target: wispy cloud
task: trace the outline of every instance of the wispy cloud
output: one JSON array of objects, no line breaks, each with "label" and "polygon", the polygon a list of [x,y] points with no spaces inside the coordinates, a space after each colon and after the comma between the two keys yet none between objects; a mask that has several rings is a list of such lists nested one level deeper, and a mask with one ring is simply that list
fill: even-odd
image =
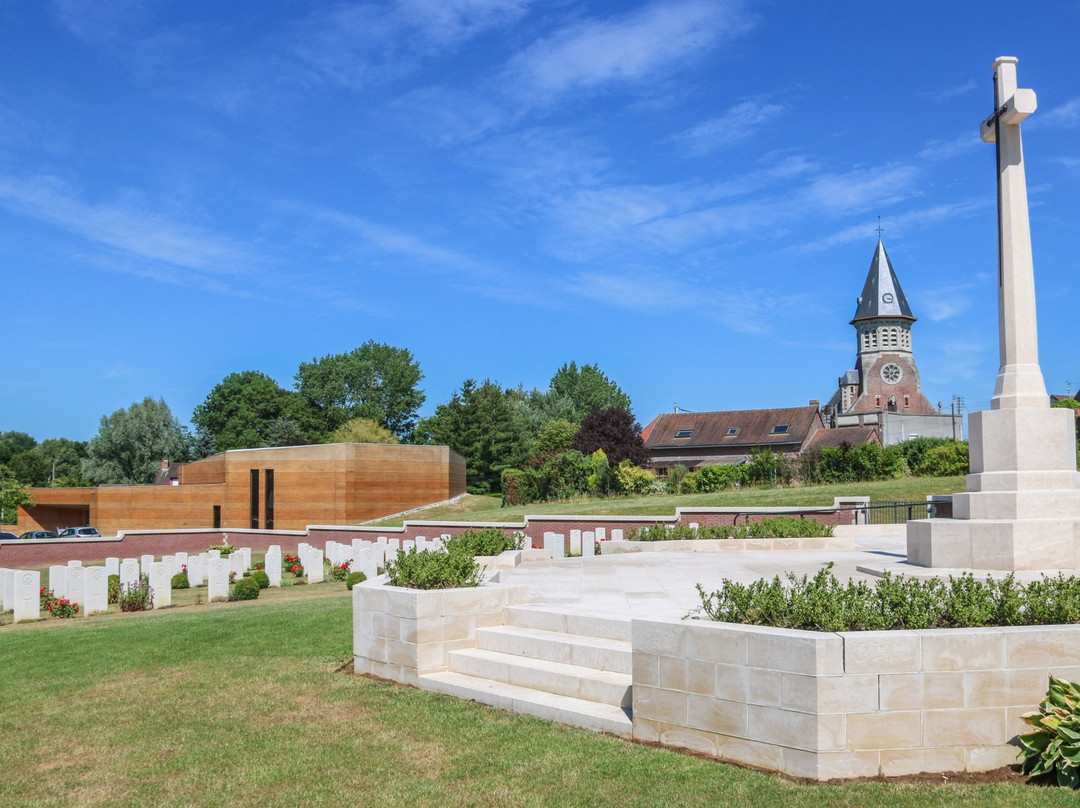
[{"label": "wispy cloud", "polygon": [[706,0],[683,0],[679,2],[658,2],[624,15],[602,19],[584,19],[537,41],[513,59],[507,67],[504,77],[515,93],[535,103],[546,103],[569,93],[591,92],[612,84],[631,83],[653,78],[674,66],[686,62],[719,42],[747,31],[753,25],[737,3]]},{"label": "wispy cloud", "polygon": [[683,144],[692,155],[701,156],[709,154],[721,148],[747,139],[754,135],[760,127],[774,119],[785,111],[781,105],[754,100],[747,100],[731,108],[721,115],[705,121],[686,131],[674,136],[672,140]]},{"label": "wispy cloud", "polygon": [[926,91],[922,93],[923,97],[928,98],[938,103],[945,103],[957,97],[976,90],[978,86],[974,79],[969,79],[968,81],[931,91]]},{"label": "wispy cloud", "polygon": [[247,274],[259,262],[252,253],[228,239],[184,223],[172,221],[150,211],[129,205],[104,203],[92,204],[81,201],[56,178],[0,176],[0,204],[17,213],[56,225],[88,240],[137,257],[214,275]]},{"label": "wispy cloud", "polygon": [[151,7],[159,4],[154,0],[52,0],[53,15],[59,23],[74,36],[87,43],[97,46],[110,46],[132,35],[147,19]]},{"label": "wispy cloud", "polygon": [[973,129],[950,140],[933,140],[928,142],[918,154],[919,159],[937,161],[950,159],[973,151],[984,144],[974,129]]},{"label": "wispy cloud", "polygon": [[[938,205],[889,217],[883,221],[890,236],[900,236],[914,228],[969,215],[994,203],[993,200],[975,199],[967,199],[958,202]],[[822,238],[793,247],[790,251],[795,254],[804,254],[821,251],[847,243],[875,238],[875,222],[869,222],[849,227]]]},{"label": "wispy cloud", "polygon": [[1042,115],[1031,119],[1032,123],[1038,121],[1040,126],[1069,129],[1080,125],[1080,96],[1048,111]]}]

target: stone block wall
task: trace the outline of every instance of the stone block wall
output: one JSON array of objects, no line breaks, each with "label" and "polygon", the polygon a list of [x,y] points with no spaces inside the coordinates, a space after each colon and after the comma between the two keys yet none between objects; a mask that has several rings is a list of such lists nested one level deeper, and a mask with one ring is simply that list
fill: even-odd
[{"label": "stone block wall", "polygon": [[503,624],[503,607],[528,602],[529,588],[488,583],[476,588],[437,590],[415,590],[384,585],[384,577],[353,586],[354,671],[416,686],[420,675],[446,669],[448,651],[475,646],[476,628]]},{"label": "stone block wall", "polygon": [[852,777],[948,771],[985,771],[1015,762],[1017,749],[1008,742],[1025,729],[1018,716],[1035,709],[1047,690],[1049,674],[1073,680],[1080,678],[1080,626],[1029,627],[880,632],[820,633],[697,621],[636,620],[632,622],[634,738],[698,751],[721,759],[820,780]]}]

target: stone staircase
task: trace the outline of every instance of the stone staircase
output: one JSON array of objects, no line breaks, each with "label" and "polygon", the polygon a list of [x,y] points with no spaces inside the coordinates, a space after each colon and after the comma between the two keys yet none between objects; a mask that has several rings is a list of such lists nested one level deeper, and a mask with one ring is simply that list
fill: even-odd
[{"label": "stone staircase", "polygon": [[477,629],[475,647],[449,652],[449,669],[419,677],[418,685],[422,688],[562,723],[630,738],[632,734],[631,660],[630,621],[563,613],[548,607],[522,605],[504,608],[504,625]]}]

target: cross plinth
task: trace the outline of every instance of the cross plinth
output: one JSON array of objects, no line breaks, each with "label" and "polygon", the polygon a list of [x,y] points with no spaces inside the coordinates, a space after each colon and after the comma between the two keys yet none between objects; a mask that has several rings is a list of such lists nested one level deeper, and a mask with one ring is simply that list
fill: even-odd
[{"label": "cross plinth", "polygon": [[1051,408],[1038,358],[1035,287],[1020,123],[1038,107],[1034,91],[1017,88],[1015,57],[1000,57],[994,61],[994,112],[979,126],[982,139],[997,145],[999,263],[998,281],[1000,364],[990,409],[974,413],[969,417],[970,469],[965,492],[952,496],[952,518],[910,521],[907,528],[908,562],[924,566],[980,570],[1054,570],[1080,568],[1080,475],[1076,470],[1074,418],[1070,410]]}]

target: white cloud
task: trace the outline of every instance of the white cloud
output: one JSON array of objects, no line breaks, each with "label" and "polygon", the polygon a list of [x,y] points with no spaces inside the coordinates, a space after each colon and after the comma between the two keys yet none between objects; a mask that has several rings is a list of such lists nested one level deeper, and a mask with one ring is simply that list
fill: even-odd
[{"label": "white cloud", "polygon": [[[988,200],[982,199],[969,199],[907,212],[883,219],[885,230],[891,237],[900,236],[913,229],[934,223],[967,216],[996,202],[992,198]],[[796,254],[803,254],[825,250],[842,244],[874,238],[876,224],[868,220],[866,223],[855,225],[814,241],[796,246],[790,251]]]},{"label": "white cloud", "polygon": [[958,136],[951,140],[933,140],[928,142],[918,154],[920,159],[935,161],[950,159],[972,151],[984,144],[977,132],[973,129]]},{"label": "white cloud", "polygon": [[683,143],[691,154],[698,156],[706,155],[726,146],[748,139],[763,125],[779,116],[785,110],[781,105],[749,100],[734,106],[721,115],[705,121],[686,131],[673,137],[672,140]]},{"label": "white cloud", "polygon": [[970,79],[960,84],[942,88],[938,90],[925,92],[922,95],[938,103],[945,103],[959,96],[977,89],[978,85],[974,79]]},{"label": "white cloud", "polygon": [[53,0],[53,13],[58,22],[78,39],[96,46],[110,46],[127,37],[147,19],[149,6],[158,5],[157,0]]},{"label": "white cloud", "polygon": [[658,2],[619,17],[582,20],[534,43],[511,61],[503,75],[511,95],[532,104],[550,102],[568,94],[584,91],[593,92],[612,84],[632,83],[655,78],[676,65],[684,63],[721,41],[749,30],[751,24],[737,3],[705,0],[683,0],[679,2]]},{"label": "white cloud", "polygon": [[1033,116],[1032,123],[1038,121],[1040,126],[1063,128],[1072,128],[1080,124],[1080,97],[1077,97],[1053,109],[1038,117]]}]

